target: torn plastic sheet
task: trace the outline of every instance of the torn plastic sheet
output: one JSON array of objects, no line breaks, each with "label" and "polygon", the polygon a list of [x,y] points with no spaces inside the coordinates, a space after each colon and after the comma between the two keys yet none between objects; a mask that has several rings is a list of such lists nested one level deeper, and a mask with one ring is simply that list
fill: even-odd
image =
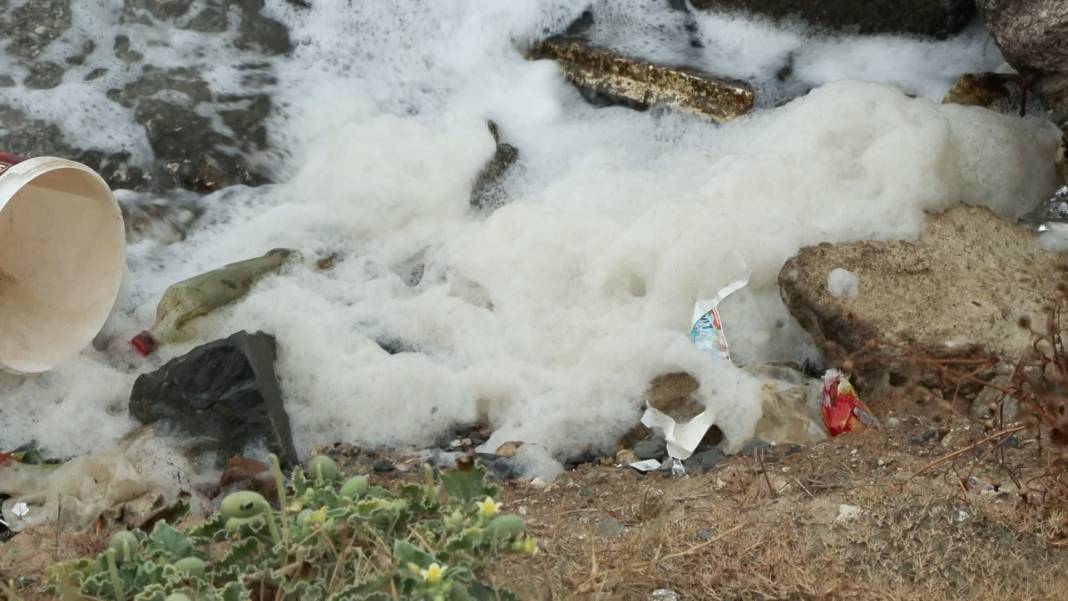
[{"label": "torn plastic sheet", "polygon": [[879,427],[879,422],[859,398],[851,384],[848,377],[836,370],[832,369],[826,372],[823,377],[820,405],[821,413],[829,434],[833,437],[852,430],[867,427]]},{"label": "torn plastic sheet", "polygon": [[721,319],[718,309],[718,305],[731,294],[747,285],[749,281],[750,273],[747,266],[745,276],[732,282],[719,290],[714,298],[695,301],[690,337],[697,348],[704,351],[717,354],[721,357],[730,360],[730,354]]},{"label": "torn plastic sheet", "polygon": [[710,411],[706,410],[685,423],[680,424],[668,415],[649,405],[641,420],[642,424],[651,429],[662,431],[667,444],[667,450],[670,457],[678,459],[687,459],[691,455],[715,421],[714,415]]}]

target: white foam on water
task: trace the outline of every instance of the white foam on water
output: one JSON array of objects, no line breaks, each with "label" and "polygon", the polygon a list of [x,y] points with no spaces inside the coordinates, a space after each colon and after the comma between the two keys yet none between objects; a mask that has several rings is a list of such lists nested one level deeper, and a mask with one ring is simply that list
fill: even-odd
[{"label": "white foam on water", "polygon": [[[295,55],[275,63],[277,114],[272,123],[282,183],[253,189],[234,187],[204,199],[208,212],[185,242],[163,247],[146,241],[131,247],[126,299],[105,330],[106,351],[90,351],[45,377],[0,379],[0,448],[34,437],[58,453],[77,453],[104,444],[131,426],[124,407],[132,378],[193,346],[180,344],[147,361],[134,356],[124,341],[151,322],[159,294],[173,281],[283,245],[301,250],[308,265],[265,281],[244,301],[201,323],[202,342],[241,329],[271,331],[279,342],[278,370],[298,448],[339,440],[384,445],[428,445],[456,424],[487,418],[496,430],[488,447],[514,439],[539,444],[558,457],[590,447],[606,448],[637,422],[648,380],[665,372],[688,371],[701,381],[701,395],[734,448],[745,442],[759,416],[759,382],[740,369],[696,350],[687,336],[692,305],[740,275],[739,255],[752,270],[751,285],[722,303],[725,331],[736,361],[812,360],[816,351],[779,301],[776,278],[783,261],[805,244],[862,239],[915,238],[925,225],[925,213],[963,201],[990,206],[1008,218],[1026,213],[1052,189],[1055,133],[1044,123],[908,97],[899,89],[870,83],[832,82],[776,110],[761,111],[721,127],[684,115],[587,106],[551,62],[526,62],[520,51],[544,34],[561,29],[584,8],[583,2],[399,2],[315,3],[310,12],[280,1],[268,2],[271,14],[290,25]],[[945,73],[971,70],[988,50],[962,51],[960,39],[939,43],[884,37],[866,46],[871,60],[897,66],[861,75],[895,82],[919,64],[905,87],[934,98],[931,62]],[[487,217],[469,210],[473,179],[494,150],[486,119],[493,118],[522,156],[503,184],[512,201]],[[812,51],[795,60],[801,71],[826,80],[858,75],[850,57]],[[753,63],[739,68],[762,78],[790,42],[775,50],[738,51]],[[628,2],[632,21],[656,24],[664,15],[649,3]],[[319,273],[309,266],[327,252],[342,256],[334,270]],[[390,355],[377,342],[399,342],[412,351]],[[766,24],[735,19],[730,26],[768,32]],[[540,456],[530,458],[539,473],[553,473]],[[922,53],[901,52],[908,45],[924,44]]]}]

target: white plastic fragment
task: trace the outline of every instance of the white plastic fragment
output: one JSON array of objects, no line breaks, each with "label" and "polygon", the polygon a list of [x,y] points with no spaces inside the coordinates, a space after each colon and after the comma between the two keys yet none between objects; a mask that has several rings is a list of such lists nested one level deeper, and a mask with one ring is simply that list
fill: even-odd
[{"label": "white plastic fragment", "polygon": [[649,405],[640,422],[650,429],[658,430],[662,432],[667,444],[667,450],[670,457],[678,459],[687,459],[694,451],[707,432],[715,422],[714,414],[707,410],[682,424],[677,423],[673,418]]},{"label": "white plastic fragment", "polygon": [[628,464],[631,468],[643,473],[655,471],[659,469],[662,465],[660,461],[656,459],[650,459],[636,462]]},{"label": "white plastic fragment", "polygon": [[729,350],[718,309],[718,305],[731,294],[747,285],[749,281],[750,271],[746,266],[746,274],[741,278],[732,282],[720,289],[712,299],[699,300],[695,302],[690,335],[693,342],[698,349],[708,352],[717,354],[725,359],[730,359]]},{"label": "white plastic fragment", "polygon": [[[695,301],[690,337],[698,349],[715,354],[724,359],[731,360],[718,309],[718,305],[731,294],[739,290],[749,283],[750,269],[745,265],[745,275],[721,288],[713,298]],[[714,415],[707,410],[683,424],[678,423],[672,418],[648,404],[641,421],[645,426],[662,432],[667,443],[667,450],[670,457],[677,460],[688,459],[715,421]],[[685,471],[680,462],[677,470]],[[673,464],[673,475],[676,470]]]}]

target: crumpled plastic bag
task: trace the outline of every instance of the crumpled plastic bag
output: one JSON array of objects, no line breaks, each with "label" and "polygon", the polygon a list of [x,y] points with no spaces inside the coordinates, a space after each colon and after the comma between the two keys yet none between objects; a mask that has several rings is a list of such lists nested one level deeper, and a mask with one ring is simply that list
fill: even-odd
[{"label": "crumpled plastic bag", "polygon": [[866,427],[879,427],[879,422],[859,398],[847,377],[836,370],[830,369],[823,375],[820,405],[821,412],[825,426],[832,437],[848,432]]},{"label": "crumpled plastic bag", "polygon": [[161,439],[153,436],[151,428],[143,428],[130,435],[114,448],[94,454],[73,459],[59,466],[10,463],[0,467],[0,493],[12,496],[0,506],[1,517],[12,531],[20,531],[30,526],[48,523],[65,530],[83,530],[93,525],[100,516],[116,516],[125,504],[137,501],[142,504],[146,496],[174,500],[183,492],[192,490],[190,478],[196,471],[182,453]]}]

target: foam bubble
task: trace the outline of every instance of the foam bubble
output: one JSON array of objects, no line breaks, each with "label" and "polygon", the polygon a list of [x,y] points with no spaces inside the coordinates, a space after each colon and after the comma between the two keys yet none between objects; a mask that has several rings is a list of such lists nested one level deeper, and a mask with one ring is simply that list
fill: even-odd
[{"label": "foam bubble", "polygon": [[[130,275],[125,300],[104,332],[106,351],[91,351],[40,379],[2,381],[0,448],[33,436],[59,453],[85,452],[130,427],[124,404],[134,375],[190,348],[191,344],[172,346],[146,364],[126,350],[125,339],[151,322],[157,297],[172,281],[282,245],[300,249],[310,265],[265,281],[245,300],[202,323],[203,340],[242,329],[271,331],[279,341],[278,369],[299,448],[335,440],[388,445],[428,445],[454,425],[486,418],[495,428],[494,441],[520,440],[541,445],[557,458],[592,447],[607,448],[639,419],[642,393],[651,378],[673,370],[693,373],[731,448],[743,444],[759,417],[759,382],[740,369],[696,350],[687,337],[693,300],[710,296],[739,275],[738,255],[752,270],[751,285],[723,302],[722,312],[733,355],[742,362],[816,358],[815,348],[782,307],[775,281],[781,263],[803,245],[870,238],[915,238],[922,230],[926,212],[964,201],[986,205],[1011,218],[1027,212],[1052,189],[1055,131],[1038,121],[1012,118],[969,107],[942,106],[881,85],[847,82],[827,84],[779,109],[763,111],[720,127],[681,114],[591,108],[564,82],[555,64],[522,59],[524,44],[564,25],[582,11],[582,2],[514,2],[480,6],[458,1],[427,3],[360,3],[342,8],[318,2],[305,12],[281,1],[269,3],[270,13],[288,24],[297,47],[292,57],[275,65],[280,110],[272,122],[272,137],[286,149],[280,184],[252,189],[238,186],[205,198],[206,214],[185,242],[164,247],[146,240],[130,248]],[[511,202],[487,217],[468,210],[472,181],[494,149],[483,119],[492,117],[522,156],[503,184]],[[929,46],[951,69],[970,70],[973,54],[957,57],[953,40]],[[655,23],[663,16],[645,4],[630,3],[631,19]],[[311,269],[313,258],[328,253],[341,257],[333,271]],[[878,38],[888,57],[916,41]],[[774,52],[754,56],[757,77],[775,65]],[[909,85],[930,86],[922,72]],[[71,436],[90,421],[94,432]]]}]

